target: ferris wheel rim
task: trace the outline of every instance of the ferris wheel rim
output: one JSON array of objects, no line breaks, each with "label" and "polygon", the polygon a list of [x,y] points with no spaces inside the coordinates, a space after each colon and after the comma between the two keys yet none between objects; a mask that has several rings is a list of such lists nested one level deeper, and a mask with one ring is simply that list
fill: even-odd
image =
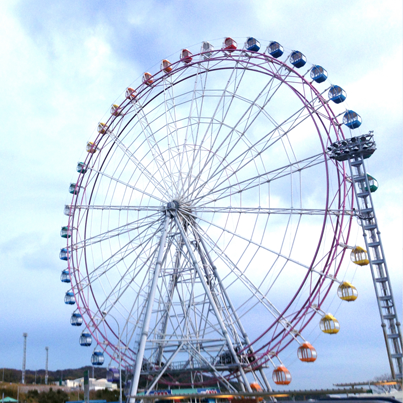
[{"label": "ferris wheel rim", "polygon": [[[185,66],[181,68],[178,68],[178,71],[186,70],[186,69],[191,66]],[[91,160],[92,156],[93,155],[88,155],[86,159],[86,162]],[[108,121],[113,121],[118,118],[116,115],[115,117],[111,117]],[[75,197],[75,200],[77,205],[78,196],[73,195],[73,201]],[[323,143],[322,144],[323,153],[326,154],[326,152]],[[193,65],[200,64],[202,63],[202,61],[198,61],[198,62],[193,63]],[[159,93],[152,99],[156,98],[161,95],[162,92]],[[284,63],[277,60],[275,61],[280,63],[284,64],[283,65],[289,67]],[[101,135],[97,137],[101,139],[104,137],[104,134]],[[326,203],[326,211],[328,207],[328,200]],[[184,80],[190,79],[192,77],[188,77],[183,79]],[[80,176],[82,177],[80,183],[82,183],[83,179],[83,175]],[[325,225],[326,217],[324,220],[323,226]],[[318,253],[318,249],[315,254],[315,258]],[[337,130],[336,132],[337,134],[341,131]],[[325,164],[327,168],[327,161],[325,161]],[[127,101],[126,106],[130,105]],[[327,217],[327,211],[324,216]],[[339,233],[338,240],[340,237],[340,231]],[[95,294],[94,296],[94,300],[96,301]],[[221,52],[221,50],[217,50],[217,52]],[[314,88],[311,84],[307,84]],[[176,63],[178,64],[181,62],[179,61]],[[123,105],[126,101],[125,101],[121,104]],[[327,180],[329,180],[328,176],[327,175]],[[340,178],[339,180],[339,186],[340,184]],[[342,218],[344,218],[344,215],[342,215]],[[114,333],[112,329],[110,329],[113,333]],[[104,160],[105,161],[107,156],[106,156]],[[308,275],[310,273],[307,273],[307,277]],[[327,108],[327,105],[324,106]],[[344,205],[344,202],[341,204]],[[197,56],[199,55],[195,55],[193,56]],[[86,263],[86,267],[88,267],[87,265]],[[87,274],[88,276],[88,272],[87,270]],[[297,72],[294,73],[298,74]],[[127,126],[129,123],[128,121]],[[300,289],[302,286],[301,284]],[[148,101],[151,102],[151,101],[152,100]],[[134,118],[135,117],[131,118],[134,119]],[[339,205],[340,207],[340,202]],[[88,218],[88,213],[87,216]]]}]

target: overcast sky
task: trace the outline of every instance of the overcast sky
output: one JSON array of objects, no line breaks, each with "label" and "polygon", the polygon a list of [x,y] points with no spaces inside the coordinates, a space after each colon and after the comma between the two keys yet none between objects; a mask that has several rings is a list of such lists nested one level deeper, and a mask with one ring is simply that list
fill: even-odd
[{"label": "overcast sky", "polygon": [[[83,366],[90,362],[90,351],[78,346],[79,331],[69,324],[71,309],[63,303],[65,288],[59,279],[63,266],[57,255],[63,244],[58,232],[66,220],[62,209],[69,201],[68,184],[75,179],[75,163],[84,158],[86,140],[93,138],[97,123],[108,113],[111,103],[122,100],[122,94],[126,87],[137,82],[144,71],[156,72],[162,59],[176,60],[182,47],[198,47],[204,39],[219,47],[225,36],[232,36],[242,44],[247,36],[254,36],[266,44],[271,40],[278,40],[287,50],[298,49],[305,53],[310,63],[318,63],[326,68],[332,83],[341,85],[348,93],[346,107],[358,112],[363,120],[359,134],[374,130],[378,149],[368,162],[367,169],[379,180],[380,188],[373,196],[397,303],[402,305],[402,0],[377,1],[365,0],[314,1],[227,0],[219,1],[154,1],[34,0],[16,1],[2,0],[0,4],[1,70],[1,199],[0,265],[1,271],[0,318],[0,366],[20,369],[22,362],[23,332],[28,332],[27,369],[43,369],[45,362],[45,346],[49,346],[49,365],[52,370]],[[313,365],[301,365],[294,355],[283,359],[293,374],[295,388],[323,388],[338,382],[362,381],[388,372],[388,363],[369,269],[363,266],[355,272],[354,284],[360,293],[356,302],[341,306],[336,299],[329,307],[343,317],[342,331],[336,336],[323,335],[319,330],[308,339],[315,344],[321,358]],[[363,244],[361,235],[356,225],[352,234]]]}]

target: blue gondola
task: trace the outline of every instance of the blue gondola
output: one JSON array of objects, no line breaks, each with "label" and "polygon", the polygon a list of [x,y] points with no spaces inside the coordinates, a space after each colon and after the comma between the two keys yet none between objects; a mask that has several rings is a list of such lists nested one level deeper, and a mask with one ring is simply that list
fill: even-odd
[{"label": "blue gondola", "polygon": [[100,366],[103,365],[104,361],[104,355],[102,351],[94,351],[91,357],[91,361],[92,365],[96,366]]},{"label": "blue gondola", "polygon": [[117,368],[111,367],[107,369],[107,381],[110,382],[119,383],[120,378],[119,374],[119,370]]},{"label": "blue gondola", "polygon": [[267,49],[266,49],[268,54],[275,58],[278,58],[283,55],[284,51],[283,47],[277,42],[275,40],[268,45]]},{"label": "blue gondola", "polygon": [[87,166],[86,164],[82,162],[78,162],[77,165],[76,170],[78,173],[85,174],[87,171]]},{"label": "blue gondola", "polygon": [[328,76],[327,72],[322,66],[316,65],[312,67],[310,74],[311,77],[315,82],[320,83],[324,82],[327,78]]},{"label": "blue gondola", "polygon": [[346,93],[340,86],[334,85],[335,86],[331,86],[328,93],[328,97],[329,99],[337,104],[342,103],[346,98]]},{"label": "blue gondola", "polygon": [[65,283],[69,283],[71,282],[69,274],[69,271],[66,269],[62,271],[60,279],[61,279],[61,282]]},{"label": "blue gondola", "polygon": [[62,228],[61,226],[60,236],[64,238],[70,238],[72,234],[72,229],[67,226],[63,226]]},{"label": "blue gondola", "polygon": [[70,322],[72,326],[81,326],[83,322],[83,319],[81,314],[77,313],[73,313],[71,317]]},{"label": "blue gondola", "polygon": [[297,68],[301,68],[302,67],[306,64],[306,60],[307,60],[304,54],[303,54],[299,51],[293,51],[290,56],[290,63]]},{"label": "blue gondola", "polygon": [[343,123],[348,127],[351,129],[355,129],[359,127],[361,125],[362,121],[361,117],[355,112],[351,110],[349,110],[344,114],[343,119]]},{"label": "blue gondola", "polygon": [[70,305],[74,305],[75,303],[74,294],[71,292],[66,292],[64,300],[65,304]]},{"label": "blue gondola", "polygon": [[69,252],[68,248],[62,248],[60,251],[59,256],[61,260],[65,260],[66,261],[70,259],[70,250]]},{"label": "blue gondola", "polygon": [[85,347],[91,346],[92,342],[92,338],[91,334],[87,332],[83,332],[80,337],[79,340],[80,345],[83,346],[87,346]]},{"label": "blue gondola", "polygon": [[245,48],[249,51],[259,52],[261,46],[259,41],[255,38],[251,37],[248,37],[245,43]]},{"label": "blue gondola", "polygon": [[77,195],[79,193],[80,187],[79,185],[78,187],[76,183],[71,183],[69,187],[69,193],[72,194]]}]

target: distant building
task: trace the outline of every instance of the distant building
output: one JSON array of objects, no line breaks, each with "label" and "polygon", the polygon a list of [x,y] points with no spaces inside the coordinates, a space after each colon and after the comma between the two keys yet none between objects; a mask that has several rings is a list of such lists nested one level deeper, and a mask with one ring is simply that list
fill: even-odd
[{"label": "distant building", "polygon": [[[111,383],[113,382],[108,382],[105,378],[101,379],[89,378],[89,389],[92,390],[101,390],[105,389],[112,390],[117,390],[117,384]],[[84,383],[84,377],[73,380],[67,380],[63,381],[63,385],[70,388],[75,389],[83,389]]]}]

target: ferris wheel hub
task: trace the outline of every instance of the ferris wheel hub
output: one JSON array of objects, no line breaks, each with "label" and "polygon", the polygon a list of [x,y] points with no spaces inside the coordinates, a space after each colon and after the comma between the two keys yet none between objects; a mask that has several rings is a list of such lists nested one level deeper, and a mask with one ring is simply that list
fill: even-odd
[{"label": "ferris wheel hub", "polygon": [[173,200],[173,201],[168,203],[167,206],[167,210],[171,211],[175,211],[178,210],[180,205],[178,201],[177,200]]}]

